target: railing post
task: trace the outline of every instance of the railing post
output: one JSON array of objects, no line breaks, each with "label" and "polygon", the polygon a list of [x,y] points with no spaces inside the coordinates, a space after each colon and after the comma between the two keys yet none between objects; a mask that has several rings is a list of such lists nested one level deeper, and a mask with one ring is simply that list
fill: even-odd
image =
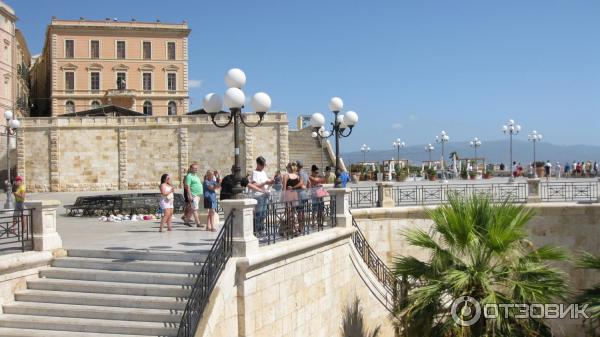
[{"label": "railing post", "polygon": [[60,236],[56,230],[56,212],[57,208],[61,203],[57,200],[32,200],[25,203],[27,208],[32,210],[31,217],[33,232],[33,245],[35,251],[51,251],[62,248],[62,241]]},{"label": "railing post", "polygon": [[394,184],[390,182],[377,182],[378,190],[378,196],[377,207],[395,207],[395,202],[393,196],[392,189],[393,191]]},{"label": "railing post", "polygon": [[527,203],[537,203],[541,202],[540,189],[540,179],[538,178],[527,179],[528,188]]},{"label": "railing post", "polygon": [[256,199],[235,199],[231,200],[225,200],[221,201],[224,213],[226,219],[233,210],[232,229],[232,257],[246,257],[258,251],[258,240],[254,235],[253,223],[254,219],[254,209],[257,203]]},{"label": "railing post", "polygon": [[335,198],[336,225],[336,227],[341,227],[352,228],[352,216],[350,212],[350,205],[349,200],[352,189],[348,188],[333,188],[327,190],[330,195]]}]

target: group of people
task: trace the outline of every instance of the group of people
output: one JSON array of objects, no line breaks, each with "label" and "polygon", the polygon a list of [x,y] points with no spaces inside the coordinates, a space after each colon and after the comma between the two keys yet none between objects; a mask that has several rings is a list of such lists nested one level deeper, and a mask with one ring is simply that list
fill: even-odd
[{"label": "group of people", "polygon": [[[308,199],[307,189],[320,187],[324,184],[334,184],[336,177],[330,166],[326,167],[324,175],[316,165],[312,165],[310,174],[303,169],[303,162],[297,161],[288,163],[285,174],[277,170],[273,177],[269,177],[265,170],[267,163],[265,157],[259,156],[256,160],[256,166],[253,171],[241,180],[241,186],[246,189],[249,196],[257,200],[255,212],[255,222],[261,230],[266,214],[267,205],[273,193],[280,193],[283,202],[292,202]],[[207,210],[206,229],[210,231],[216,231],[215,215],[217,214],[217,191],[220,191],[220,200],[232,199],[234,195],[235,178],[233,166],[231,174],[221,178],[217,171],[208,170],[202,179],[198,175],[198,164],[192,164],[183,180],[183,188],[185,203],[184,213],[182,217],[185,225],[190,226],[195,223],[197,227],[201,226],[198,212],[202,206]],[[172,231],[172,221],[174,205],[174,189],[170,175],[165,173],[161,176],[160,189],[161,196],[160,205],[163,214],[158,232],[162,232],[165,223],[168,231]],[[346,185],[351,178],[343,171],[341,175],[342,187]]]},{"label": "group of people", "polygon": [[[548,178],[552,176],[559,178],[562,176],[567,177],[594,177],[598,176],[599,170],[599,166],[597,161],[593,163],[591,161],[583,162],[585,161],[580,162],[574,161],[572,163],[566,162],[563,167],[559,162],[553,163],[548,160],[543,164],[544,172],[544,177]],[[512,165],[512,173],[513,177],[525,176],[525,172],[522,165],[515,161]],[[533,176],[535,168],[533,163],[529,165],[528,174]],[[502,164],[500,169],[503,169]]]}]

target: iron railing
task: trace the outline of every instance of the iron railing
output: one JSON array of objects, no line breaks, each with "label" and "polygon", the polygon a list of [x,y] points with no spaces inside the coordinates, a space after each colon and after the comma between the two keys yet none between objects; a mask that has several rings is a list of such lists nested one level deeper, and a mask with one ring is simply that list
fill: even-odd
[{"label": "iron railing", "polygon": [[24,251],[33,249],[33,234],[32,213],[33,209],[25,209],[23,210],[0,210],[0,253],[8,253],[16,251],[24,252]]},{"label": "iron railing", "polygon": [[414,205],[441,204],[448,201],[448,196],[452,194],[461,197],[468,197],[472,195],[486,195],[490,197],[492,201],[501,202],[508,200],[515,203],[523,203],[527,201],[527,183],[499,183],[497,184],[442,184],[433,186],[431,185],[408,185],[394,186],[392,190],[392,196],[397,206]]},{"label": "iron railing", "polygon": [[378,186],[371,186],[369,187],[353,187],[350,197],[350,208],[366,208],[377,207],[378,203]]},{"label": "iron railing", "polygon": [[594,202],[598,200],[598,183],[594,181],[587,182],[540,182],[540,200],[547,202],[574,201],[590,202]]},{"label": "iron railing", "polygon": [[181,320],[177,336],[180,337],[194,337],[200,320],[209,301],[210,294],[213,290],[220,275],[224,269],[228,260],[232,255],[232,230],[233,226],[234,210],[232,210],[225,220],[224,224],[219,233],[198,275],[195,283],[193,287]]},{"label": "iron railing", "polygon": [[289,191],[255,197],[258,201],[254,214],[254,234],[259,240],[259,244],[270,244],[280,240],[285,240],[304,235],[330,227],[336,227],[335,206],[335,197],[327,195],[317,189]]},{"label": "iron railing", "polygon": [[385,307],[394,314],[401,300],[406,294],[406,282],[395,275],[392,271],[379,257],[370,245],[358,226],[354,218],[353,219],[353,226],[357,229],[352,235],[352,240],[355,247],[362,259],[377,279],[383,286],[387,292]]}]

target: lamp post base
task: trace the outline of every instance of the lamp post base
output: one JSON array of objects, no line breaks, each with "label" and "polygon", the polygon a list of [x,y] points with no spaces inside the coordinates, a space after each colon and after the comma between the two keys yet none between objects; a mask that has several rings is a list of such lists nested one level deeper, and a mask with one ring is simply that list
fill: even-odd
[{"label": "lamp post base", "polygon": [[12,199],[12,193],[9,191],[7,191],[6,196],[6,201],[4,204],[4,209],[14,209],[14,205]]}]

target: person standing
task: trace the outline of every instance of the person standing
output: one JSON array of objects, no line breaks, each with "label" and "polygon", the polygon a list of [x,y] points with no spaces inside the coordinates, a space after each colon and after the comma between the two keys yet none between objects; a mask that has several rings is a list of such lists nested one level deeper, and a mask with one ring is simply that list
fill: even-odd
[{"label": "person standing", "polygon": [[200,227],[200,221],[198,211],[199,210],[200,196],[203,196],[203,188],[201,180],[197,175],[198,169],[198,164],[192,164],[189,171],[184,180],[184,193],[186,193],[188,200],[188,206],[189,210],[187,214],[184,215],[185,219],[184,220],[186,225],[191,226],[188,224],[189,220],[189,216],[192,215],[197,227]]},{"label": "person standing", "polygon": [[255,230],[260,232],[264,230],[264,221],[266,216],[268,199],[270,194],[268,185],[273,184],[273,180],[269,179],[265,171],[266,161],[264,157],[260,156],[256,160],[256,167],[249,180],[248,187],[253,193],[253,197],[257,200],[254,217]]},{"label": "person standing", "polygon": [[18,221],[20,220],[21,228],[21,233],[27,233],[27,225],[25,222],[25,218],[23,214],[25,207],[24,203],[26,198],[26,188],[22,176],[15,176],[15,186],[16,188],[13,193],[15,201],[15,207],[12,230],[14,231],[14,227],[16,226]]},{"label": "person standing", "polygon": [[341,186],[342,188],[346,188],[347,184],[350,180],[350,177],[347,171],[346,170],[342,170],[340,174]]},{"label": "person standing", "polygon": [[552,165],[548,159],[544,166],[545,170],[545,175],[547,181],[549,178],[552,166]]},{"label": "person standing", "polygon": [[325,173],[325,180],[327,184],[334,184],[336,179],[335,174],[334,175],[332,171],[331,173],[331,168],[330,166],[326,166]]},{"label": "person standing", "polygon": [[302,183],[302,188],[298,189],[299,199],[302,203],[309,199],[308,198],[308,197],[306,189],[308,188],[310,183],[309,180],[309,176],[307,172],[303,170],[303,165],[302,161],[297,160],[299,161],[296,161],[296,165],[298,170],[298,176],[299,176]]},{"label": "person standing", "polygon": [[217,209],[217,202],[216,191],[220,186],[220,182],[215,179],[215,175],[213,171],[208,170],[205,176],[204,185],[203,187],[204,191],[204,208],[208,210],[207,215],[207,231],[216,232],[214,217],[216,213]]},{"label": "person standing", "polygon": [[160,223],[159,232],[163,232],[163,226],[166,222],[168,231],[172,231],[172,222],[174,198],[174,189],[171,183],[171,178],[169,174],[164,174],[161,176],[160,191],[161,195],[160,202],[160,207],[163,213],[163,216]]}]

